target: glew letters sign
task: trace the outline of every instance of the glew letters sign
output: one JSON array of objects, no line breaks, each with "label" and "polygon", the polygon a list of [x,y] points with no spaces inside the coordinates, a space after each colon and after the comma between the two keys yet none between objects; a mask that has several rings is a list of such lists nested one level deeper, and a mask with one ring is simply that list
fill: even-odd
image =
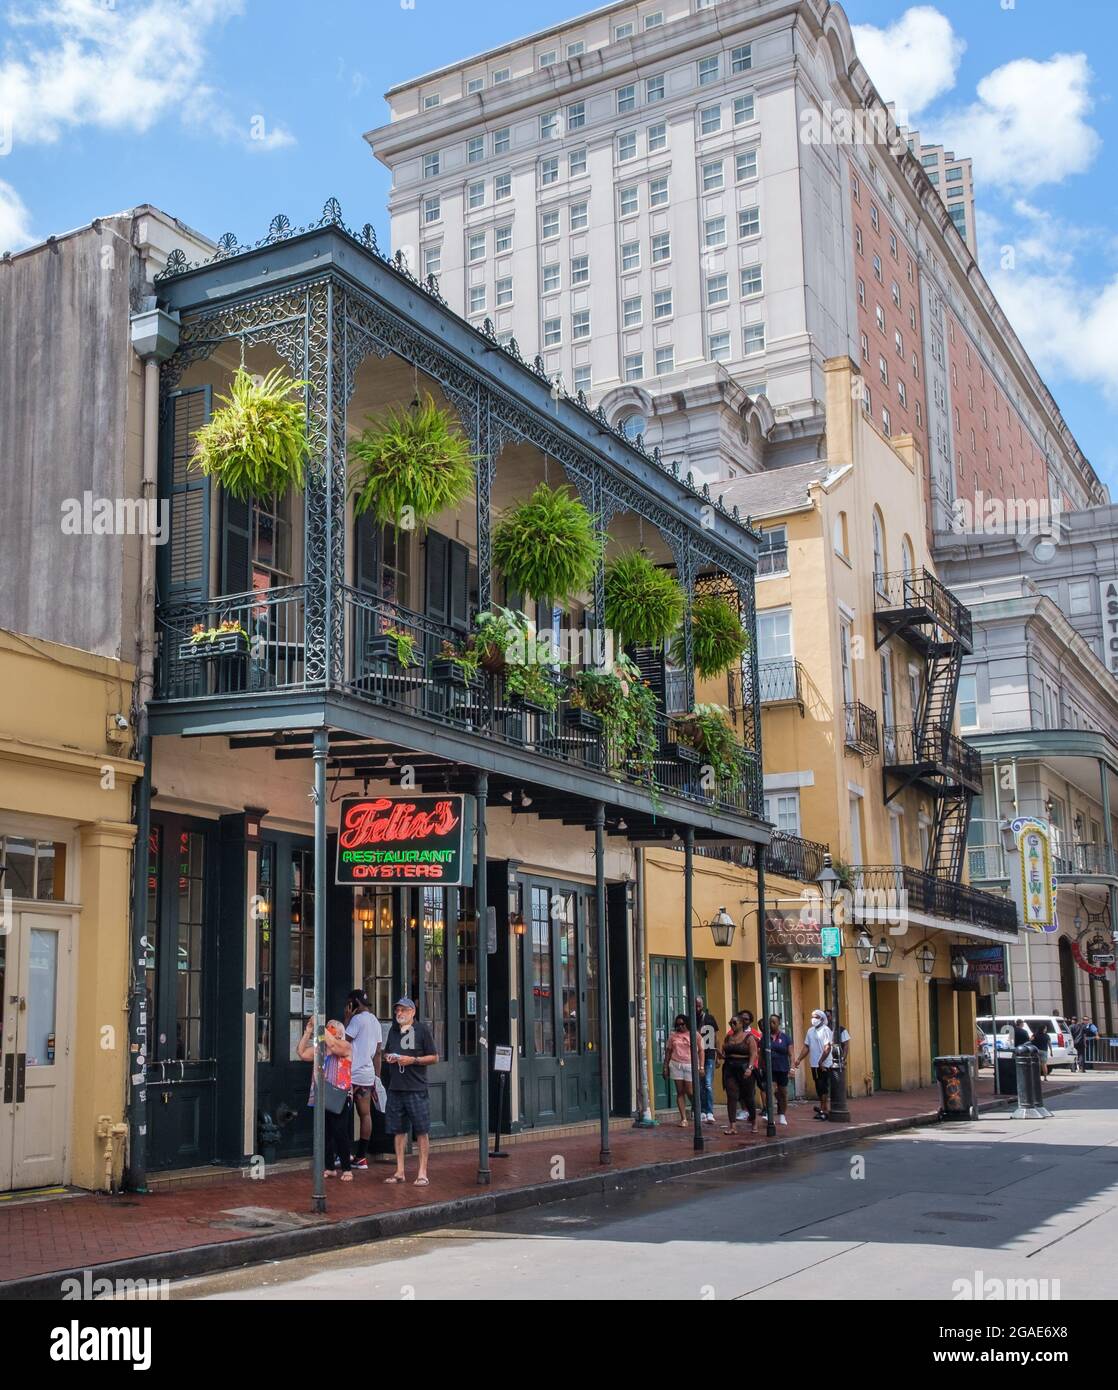
[{"label": "glew letters sign", "polygon": [[467,798],[453,795],[346,798],[342,800],[337,853],[336,883],[350,885],[381,883],[427,883],[454,886],[473,881],[472,850],[468,836]]}]

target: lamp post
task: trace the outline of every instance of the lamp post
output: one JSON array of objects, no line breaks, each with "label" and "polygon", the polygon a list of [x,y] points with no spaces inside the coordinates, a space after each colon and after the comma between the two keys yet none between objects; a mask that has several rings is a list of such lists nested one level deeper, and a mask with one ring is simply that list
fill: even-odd
[{"label": "lamp post", "polygon": [[[845,1076],[845,1061],[841,1040],[842,1029],[839,998],[838,956],[831,956],[831,987],[833,1020],[830,1119],[837,1122],[850,1122],[851,1118],[847,1102]],[[833,870],[831,854],[827,853],[824,857],[823,867],[816,879],[823,902],[825,919],[829,925],[833,925],[832,910],[835,894],[840,884],[839,875]],[[840,949],[842,945],[842,929],[840,925],[839,930]]]}]

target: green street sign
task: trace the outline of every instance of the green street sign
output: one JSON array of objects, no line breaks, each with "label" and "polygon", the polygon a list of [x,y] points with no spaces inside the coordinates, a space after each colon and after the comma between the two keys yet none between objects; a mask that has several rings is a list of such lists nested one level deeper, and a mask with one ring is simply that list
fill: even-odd
[{"label": "green street sign", "polygon": [[821,927],[820,932],[822,954],[824,958],[836,958],[842,956],[842,940],[841,929],[837,927]]}]

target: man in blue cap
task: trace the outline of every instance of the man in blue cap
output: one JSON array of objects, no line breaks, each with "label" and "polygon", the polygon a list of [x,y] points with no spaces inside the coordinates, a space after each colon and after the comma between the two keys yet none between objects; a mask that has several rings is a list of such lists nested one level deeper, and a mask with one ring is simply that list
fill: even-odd
[{"label": "man in blue cap", "polygon": [[427,1068],[439,1061],[431,1028],[424,1022],[415,1020],[416,1004],[411,998],[404,996],[395,1003],[393,1023],[389,1029],[385,1045],[382,1078],[387,1088],[385,1119],[386,1132],[394,1136],[396,1171],[385,1181],[389,1184],[405,1183],[406,1179],[404,1160],[408,1126],[418,1139],[419,1171],[414,1185],[429,1186],[428,1171],[430,1116]]}]

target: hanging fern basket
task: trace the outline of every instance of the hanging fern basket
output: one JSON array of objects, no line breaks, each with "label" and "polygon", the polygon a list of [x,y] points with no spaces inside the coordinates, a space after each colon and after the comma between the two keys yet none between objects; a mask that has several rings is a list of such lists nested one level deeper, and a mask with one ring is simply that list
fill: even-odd
[{"label": "hanging fern basket", "polygon": [[[693,664],[696,675],[703,679],[709,679],[720,675],[739,662],[749,648],[749,638],[741,623],[736,607],[724,597],[715,594],[702,596],[693,603],[691,619]],[[678,664],[683,665],[683,639],[678,637],[673,646],[673,656]]]},{"label": "hanging fern basket", "polygon": [[457,507],[472,490],[476,457],[450,413],[438,407],[429,394],[422,402],[415,402],[409,410],[391,407],[378,417],[368,417],[368,427],[349,445],[350,483],[356,517],[370,512],[377,524],[414,529],[446,509]]},{"label": "hanging fern basket", "polygon": [[564,485],[554,489],[541,482],[528,499],[508,509],[494,530],[492,540],[492,559],[511,589],[540,600],[562,604],[575,595],[591,588],[601,547],[592,516]]},{"label": "hanging fern basket", "polygon": [[219,407],[195,436],[196,449],[190,465],[218,482],[229,495],[241,501],[284,497],[291,488],[304,488],[304,462],[307,452],[306,409],[302,393],[308,383],[294,380],[278,369],[261,378],[251,376],[242,366],[236,373],[228,396],[218,396]]},{"label": "hanging fern basket", "polygon": [[686,607],[684,591],[673,576],[653,563],[643,550],[631,550],[619,554],[607,564],[605,579],[605,621],[623,646],[654,646],[671,636],[679,627]]}]

